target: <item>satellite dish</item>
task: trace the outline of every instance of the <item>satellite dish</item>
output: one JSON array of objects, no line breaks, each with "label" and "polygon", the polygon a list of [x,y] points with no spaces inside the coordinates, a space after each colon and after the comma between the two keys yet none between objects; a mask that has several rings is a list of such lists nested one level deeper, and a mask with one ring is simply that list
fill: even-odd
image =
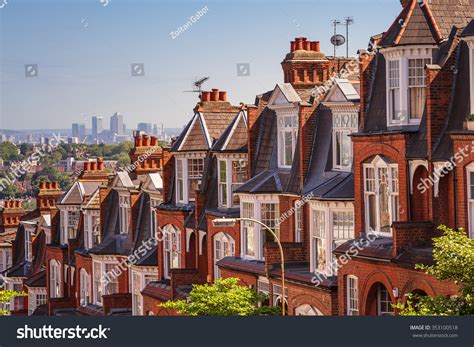
[{"label": "satellite dish", "polygon": [[332,35],[330,42],[331,40],[331,44],[333,44],[335,46],[339,46],[343,45],[346,41],[345,37],[343,35],[337,34],[333,36]]}]

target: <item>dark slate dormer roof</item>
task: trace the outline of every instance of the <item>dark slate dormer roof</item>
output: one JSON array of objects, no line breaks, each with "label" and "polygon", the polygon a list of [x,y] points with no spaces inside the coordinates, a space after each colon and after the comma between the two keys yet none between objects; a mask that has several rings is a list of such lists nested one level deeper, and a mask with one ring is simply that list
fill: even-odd
[{"label": "dark slate dormer roof", "polygon": [[[332,143],[333,113],[331,106],[321,103],[316,110],[317,114],[316,134],[314,138],[309,167],[305,180],[302,194],[307,195],[311,194],[313,198],[324,200],[352,200],[354,197],[354,181],[352,172],[348,172],[332,170],[333,164],[332,159],[333,155],[332,152],[333,148]],[[350,104],[351,108],[357,106]]]},{"label": "dark slate dormer roof", "polygon": [[29,287],[40,287],[38,288],[46,287],[46,270],[43,270],[39,272],[27,279],[24,284]]},{"label": "dark slate dormer roof", "polygon": [[423,1],[415,0],[408,0],[405,6],[400,14],[389,29],[383,36],[378,46],[387,47],[401,45],[437,44],[448,37],[453,26],[464,27],[474,16],[474,0],[427,0]]},{"label": "dark slate dormer roof", "polygon": [[474,36],[474,20],[473,18],[465,28],[461,35],[463,37],[469,37]]},{"label": "dark slate dormer roof", "polygon": [[450,136],[450,133],[455,132],[461,132],[465,130],[463,125],[466,117],[469,113],[470,97],[469,68],[469,48],[466,43],[461,41],[457,54],[456,65],[457,73],[452,88],[451,95],[451,99],[449,111],[444,127],[443,132],[439,140],[435,143],[432,155],[432,160],[450,160],[453,155],[453,143]]},{"label": "dark slate dormer roof", "polygon": [[240,152],[244,153],[247,152],[248,140],[247,120],[247,116],[245,111],[241,110],[229,125],[220,137],[216,142],[212,148],[212,152]]},{"label": "dark slate dormer roof", "polygon": [[252,177],[268,169],[276,169],[278,165],[277,160],[277,137],[276,139],[277,128],[276,113],[268,108],[265,108],[258,120],[258,126],[259,132],[256,147],[256,151],[254,156],[249,159],[253,161],[251,168],[252,168],[251,177]]},{"label": "dark slate dormer roof", "polygon": [[[140,209],[137,224],[135,230],[135,238],[133,247],[132,254],[137,254],[140,256],[135,265],[140,266],[158,266],[157,246],[152,246],[149,241],[151,237],[151,210],[150,195],[144,192],[140,196]],[[150,250],[147,250],[145,255],[142,255],[144,244],[148,245],[149,247],[154,247]],[[139,250],[141,246],[141,252]]]},{"label": "dark slate dormer roof", "polygon": [[101,243],[88,250],[90,254],[106,255],[129,255],[133,246],[133,242],[129,234],[120,234],[119,215],[119,193],[113,189],[107,196],[104,202],[105,218],[104,234]]}]

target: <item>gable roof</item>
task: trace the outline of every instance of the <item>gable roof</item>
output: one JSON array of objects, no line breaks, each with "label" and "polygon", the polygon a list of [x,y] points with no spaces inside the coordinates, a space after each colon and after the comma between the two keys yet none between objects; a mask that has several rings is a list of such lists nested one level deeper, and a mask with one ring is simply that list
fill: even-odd
[{"label": "gable roof", "polygon": [[336,78],[335,83],[333,87],[325,97],[324,101],[329,102],[355,102],[360,100],[360,96],[358,92],[355,88],[353,84],[348,79],[344,79]]},{"label": "gable roof", "polygon": [[94,194],[97,189],[104,181],[83,181],[77,180],[71,187],[64,195],[60,200],[60,204],[81,204],[89,197]]},{"label": "gable roof", "polygon": [[291,83],[278,83],[275,87],[267,104],[271,107],[273,105],[280,105],[288,103],[298,103],[303,101],[293,87]]},{"label": "gable roof", "polygon": [[245,110],[241,110],[235,117],[224,132],[216,142],[212,148],[213,151],[216,152],[220,151],[222,152],[226,151],[233,152],[246,152],[248,143],[247,120],[247,115]]},{"label": "gable roof", "polygon": [[398,45],[406,45],[437,44],[448,37],[453,26],[462,27],[466,26],[474,16],[474,0],[408,0],[405,5],[402,11],[389,29],[383,36],[378,44],[382,47],[388,47]]}]

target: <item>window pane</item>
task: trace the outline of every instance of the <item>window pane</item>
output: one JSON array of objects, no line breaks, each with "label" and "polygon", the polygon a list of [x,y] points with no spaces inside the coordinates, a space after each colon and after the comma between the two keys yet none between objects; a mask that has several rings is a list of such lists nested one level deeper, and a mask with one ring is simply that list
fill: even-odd
[{"label": "window pane", "polygon": [[292,158],[293,154],[292,152],[293,148],[292,137],[293,137],[292,132],[285,132],[285,166],[291,166],[292,162]]}]

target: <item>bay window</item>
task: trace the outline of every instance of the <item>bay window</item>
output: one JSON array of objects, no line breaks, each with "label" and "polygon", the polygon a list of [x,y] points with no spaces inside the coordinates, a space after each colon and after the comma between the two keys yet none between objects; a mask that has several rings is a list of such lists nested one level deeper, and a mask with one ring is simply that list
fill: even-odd
[{"label": "bay window", "polygon": [[419,59],[408,59],[408,112],[410,119],[421,119],[423,115],[425,105],[426,97],[426,80],[425,65],[430,64],[432,59],[424,58]]},{"label": "bay window", "polygon": [[50,261],[50,266],[49,270],[50,270],[49,276],[50,280],[50,297],[53,298],[60,298],[62,295],[61,273],[61,264],[57,261],[53,259],[53,260]]},{"label": "bay window", "polygon": [[189,157],[185,156],[179,156],[175,158],[176,168],[176,199],[178,203],[186,204],[195,200],[195,191],[198,190],[201,182],[204,168],[204,159],[202,155],[194,156],[195,155]]},{"label": "bay window", "polygon": [[93,285],[95,305],[96,304],[101,306],[103,301],[102,296],[107,295],[115,294],[119,292],[119,280],[116,274],[119,271],[117,263],[113,262],[105,262],[93,261],[93,277],[94,281]]},{"label": "bay window", "polygon": [[313,221],[312,244],[312,266],[315,271],[326,271],[327,260],[327,256],[325,224],[325,212],[320,210],[313,210]]},{"label": "bay window", "polygon": [[220,278],[220,271],[218,265],[217,267],[217,262],[222,259],[226,257],[230,257],[235,255],[235,242],[233,238],[229,235],[221,232],[214,236],[214,279]]},{"label": "bay window", "polygon": [[311,202],[311,214],[310,233],[311,237],[310,248],[310,266],[312,272],[323,273],[330,276],[336,275],[338,267],[337,259],[332,252],[342,244],[350,240],[354,239],[354,218],[353,205],[350,203],[337,203]]},{"label": "bay window", "polygon": [[364,172],[364,191],[365,213],[366,231],[375,232],[387,236],[391,236],[391,226],[392,222],[397,221],[399,217],[398,169],[398,165],[390,163],[378,155],[371,163],[363,164]]},{"label": "bay window", "polygon": [[343,114],[335,113],[333,117],[333,168],[339,170],[351,170],[353,154],[352,153],[352,143],[349,135],[357,131],[358,123],[358,114]]},{"label": "bay window", "polygon": [[120,233],[123,234],[128,234],[129,232],[129,223],[130,201],[130,197],[126,195],[120,195],[119,198],[119,206],[120,228]]},{"label": "bay window", "polygon": [[347,277],[347,315],[352,316],[358,316],[359,314],[359,299],[358,278],[356,277],[351,275]]},{"label": "bay window", "polygon": [[81,269],[80,272],[80,305],[82,306],[86,306],[91,303],[91,292],[90,287],[91,285],[90,276],[85,269]]},{"label": "bay window", "polygon": [[[244,250],[243,254],[248,257],[256,257],[255,240],[255,223],[251,221],[244,220],[241,222],[242,230]],[[243,202],[241,212],[243,218],[247,218],[254,219],[254,204],[250,202]]]},{"label": "bay window", "polygon": [[425,66],[431,63],[432,47],[427,46],[423,47],[419,46],[411,49],[405,49],[401,48],[397,49],[390,48],[381,50],[387,60],[386,67],[387,109],[387,118],[389,126],[398,125],[418,125],[423,115],[426,101],[426,77]]},{"label": "bay window", "polygon": [[466,171],[467,177],[467,189],[468,207],[467,205],[468,210],[469,234],[471,238],[474,238],[474,163],[469,165],[466,167],[467,173]]},{"label": "bay window", "polygon": [[135,270],[132,271],[132,283],[131,281],[132,287],[132,311],[134,316],[140,315],[144,315],[143,308],[143,297],[141,291],[151,282],[157,279],[157,272],[149,270],[144,271],[144,270],[139,271]]},{"label": "bay window", "polygon": [[[278,201],[276,197],[263,197],[259,200],[254,196],[247,196],[242,198],[246,201],[241,202],[241,216],[244,218],[256,219],[266,225],[279,237],[279,222],[280,214]],[[249,259],[264,260],[263,247],[266,242],[275,242],[274,238],[268,230],[258,223],[243,220],[241,223],[242,253],[245,258]]]},{"label": "bay window", "polygon": [[78,226],[79,225],[80,211],[76,210],[71,210],[73,211],[68,211],[67,216],[67,235],[68,239],[75,239],[76,237]]},{"label": "bay window", "polygon": [[172,225],[168,225],[164,227],[164,238],[163,242],[164,258],[164,278],[170,278],[170,270],[176,268],[181,268],[181,233],[179,229]]},{"label": "bay window", "polygon": [[235,190],[247,180],[247,163],[246,159],[223,158],[218,160],[218,188],[219,207],[228,208],[239,206],[239,198],[237,194],[234,194]]},{"label": "bay window", "polygon": [[100,306],[102,305],[102,297],[103,293],[102,284],[101,277],[102,279],[102,270],[101,263],[99,262],[93,262],[93,276],[94,282],[93,284],[95,305],[96,304]]},{"label": "bay window", "polygon": [[291,167],[293,161],[298,135],[298,116],[295,114],[291,114],[283,113],[277,115],[278,127],[278,160],[279,166],[283,168],[287,168]]}]

